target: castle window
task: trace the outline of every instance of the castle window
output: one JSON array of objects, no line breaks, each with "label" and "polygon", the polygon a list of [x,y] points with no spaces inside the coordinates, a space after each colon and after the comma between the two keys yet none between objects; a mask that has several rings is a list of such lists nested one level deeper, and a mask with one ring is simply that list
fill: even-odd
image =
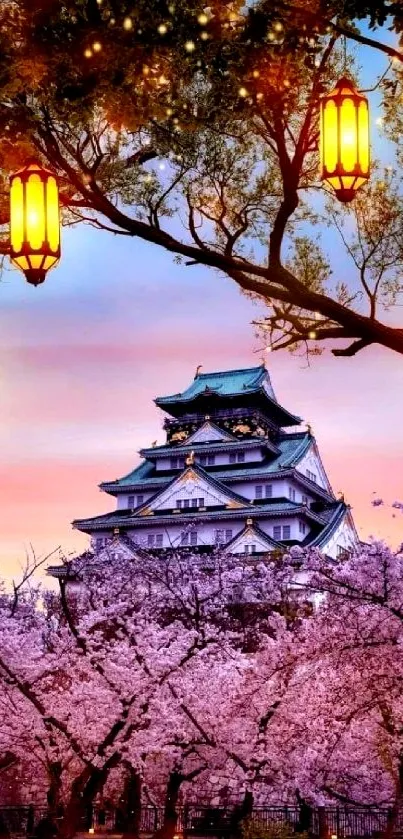
[{"label": "castle window", "polygon": [[258,499],[262,499],[263,495],[263,486],[261,485],[256,485],[255,488],[255,498]]},{"label": "castle window", "polygon": [[245,461],[245,456],[244,452],[239,452],[237,455],[237,462],[242,463]]},{"label": "castle window", "polygon": [[306,474],[307,476],[311,481],[316,483],[317,482],[317,478],[316,474],[310,471],[311,470],[306,470]]},{"label": "castle window", "polygon": [[183,507],[185,508],[189,508],[190,504],[189,499],[184,499],[183,502]]},{"label": "castle window", "polygon": [[147,537],[147,546],[150,548],[158,547],[162,547],[163,545],[163,534],[157,534],[148,534]]},{"label": "castle window", "polygon": [[308,499],[307,495],[302,495],[302,499],[301,499],[303,504],[308,505]]},{"label": "castle window", "polygon": [[266,484],[265,489],[265,497],[268,498],[272,498],[272,492],[273,488],[272,484]]},{"label": "castle window", "polygon": [[198,500],[198,504],[200,507],[204,507],[205,505],[205,499],[203,497],[196,500]]},{"label": "castle window", "polygon": [[189,543],[189,533],[186,531],[182,531],[181,533],[180,542],[181,546],[187,546]]},{"label": "castle window", "polygon": [[232,538],[233,533],[232,529],[226,529],[225,532],[225,541],[227,542],[231,540]]},{"label": "castle window", "polygon": [[176,502],[176,508],[180,509],[182,506],[182,501],[181,499],[177,499]]},{"label": "castle window", "polygon": [[127,504],[128,508],[134,508],[135,504],[134,499],[134,495],[129,495],[128,497]]},{"label": "castle window", "polygon": [[101,550],[104,545],[104,541],[103,537],[97,537],[95,541],[96,550]]},{"label": "castle window", "polygon": [[290,525],[284,525],[283,528],[283,540],[290,539],[291,535],[291,529]]},{"label": "castle window", "polygon": [[221,529],[215,531],[215,543],[219,545],[223,544],[224,540],[224,531]]},{"label": "castle window", "polygon": [[291,487],[289,487],[289,497],[291,501],[295,501],[296,495],[295,489]]},{"label": "castle window", "polygon": [[185,460],[186,460],[184,456],[182,456],[178,458],[178,464],[179,468],[183,468],[185,465]]},{"label": "castle window", "polygon": [[170,460],[170,468],[172,469],[176,469],[178,466],[178,458],[176,457],[171,457]]},{"label": "castle window", "polygon": [[340,545],[337,545],[337,557],[340,558],[346,558],[348,557],[350,552],[349,552],[348,548],[345,547]]},{"label": "castle window", "polygon": [[190,534],[190,545],[194,546],[197,545],[197,531],[192,530]]},{"label": "castle window", "polygon": [[276,540],[280,540],[281,538],[281,526],[278,525],[273,527],[273,538]]},{"label": "castle window", "polygon": [[247,554],[252,554],[256,552],[256,544],[245,544],[244,549],[244,553]]},{"label": "castle window", "polygon": [[198,504],[198,499],[194,498],[191,501],[191,507],[193,508],[197,508]]},{"label": "castle window", "polygon": [[236,454],[235,452],[231,452],[229,456],[229,463],[232,464],[236,463]]},{"label": "castle window", "polygon": [[301,534],[305,534],[306,530],[306,525],[304,521],[299,520],[299,531]]},{"label": "castle window", "polygon": [[140,506],[144,501],[144,496],[142,495],[137,495],[137,506]]},{"label": "castle window", "polygon": [[215,463],[215,455],[200,455],[199,460],[200,465],[204,466],[207,465],[214,465]]}]

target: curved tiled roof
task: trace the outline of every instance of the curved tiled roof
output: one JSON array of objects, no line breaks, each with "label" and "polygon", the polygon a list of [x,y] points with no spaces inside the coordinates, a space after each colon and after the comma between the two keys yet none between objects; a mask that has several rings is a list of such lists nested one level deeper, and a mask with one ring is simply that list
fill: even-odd
[{"label": "curved tiled roof", "polygon": [[[239,478],[246,479],[250,476],[254,478],[263,478],[276,472],[281,469],[289,468],[298,463],[311,445],[313,438],[308,432],[298,432],[286,435],[276,443],[279,454],[266,463],[257,462],[253,463],[245,462],[239,468],[215,467],[213,475],[215,479],[225,481]],[[164,474],[159,475],[153,463],[146,461],[121,478],[111,482],[104,482],[100,484],[101,489],[112,493],[140,489],[163,487],[170,482],[173,476]],[[169,450],[176,455],[180,452],[179,448]],[[209,469],[208,474],[212,474]]]},{"label": "curved tiled roof", "polygon": [[[324,544],[326,544],[333,534],[337,529],[349,511],[349,507],[342,501],[338,502],[338,503],[330,517],[328,522],[321,532],[309,544],[310,547],[317,547],[321,548]],[[357,539],[358,541],[358,534]]]},{"label": "curved tiled roof", "polygon": [[263,397],[271,412],[276,418],[276,424],[280,426],[300,425],[301,419],[283,408],[275,397],[268,372],[263,364],[257,367],[226,371],[221,371],[210,373],[197,374],[191,384],[182,392],[167,396],[158,397],[154,400],[156,405],[176,415],[178,409],[173,406],[185,406],[202,397],[244,397],[253,394],[259,394]]},{"label": "curved tiled roof", "polygon": [[[201,394],[205,392],[206,388],[211,391],[217,392],[220,396],[241,394],[247,391],[250,393],[259,390],[261,385],[268,374],[265,368],[261,365],[258,367],[198,374],[194,379],[190,386],[182,392],[175,394],[156,398],[155,402],[160,405],[183,401],[181,402],[191,401]],[[275,399],[273,391],[272,398]]]},{"label": "curved tiled roof", "polygon": [[[291,501],[278,499],[270,505],[246,505],[242,508],[232,509],[219,509],[215,508],[201,512],[191,508],[187,510],[181,509],[180,520],[196,518],[201,521],[206,520],[220,520],[246,517],[257,518],[267,518],[268,514],[272,518],[293,515],[301,515],[323,527],[323,518],[303,505]],[[73,527],[84,531],[101,530],[116,527],[132,527],[136,529],[143,526],[150,526],[154,521],[159,526],[170,523],[178,523],[179,519],[170,508],[154,515],[141,517],[133,516],[132,509],[123,509],[86,519],[78,519],[73,521]]]}]

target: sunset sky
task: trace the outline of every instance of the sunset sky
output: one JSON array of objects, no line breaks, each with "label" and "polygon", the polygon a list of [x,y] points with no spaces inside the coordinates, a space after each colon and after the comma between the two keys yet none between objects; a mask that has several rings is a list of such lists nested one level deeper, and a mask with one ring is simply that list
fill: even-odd
[{"label": "sunset sky", "polygon": [[[41,288],[30,287],[19,272],[5,271],[0,286],[0,371],[1,393],[0,436],[2,455],[0,467],[0,567],[3,578],[18,573],[18,564],[31,544],[39,556],[61,546],[66,553],[86,547],[87,537],[71,529],[70,520],[113,510],[115,501],[98,490],[99,482],[123,475],[138,462],[137,450],[157,439],[163,443],[162,414],[153,403],[154,396],[177,392],[188,385],[200,363],[205,371],[258,365],[261,344],[249,322],[263,311],[240,293],[233,282],[206,268],[177,266],[169,254],[143,242],[118,237],[83,226],[63,233],[63,259]],[[389,507],[394,500],[403,500],[403,357],[375,347],[351,359],[336,359],[328,352],[307,367],[304,361],[284,353],[266,356],[277,399],[312,425],[335,493],[342,490],[351,506],[361,537],[378,536],[395,545],[403,541],[403,514]],[[381,496],[386,507],[374,509],[370,500]],[[341,261],[340,268],[348,276],[349,267]],[[336,247],[330,235],[328,246]]]}]

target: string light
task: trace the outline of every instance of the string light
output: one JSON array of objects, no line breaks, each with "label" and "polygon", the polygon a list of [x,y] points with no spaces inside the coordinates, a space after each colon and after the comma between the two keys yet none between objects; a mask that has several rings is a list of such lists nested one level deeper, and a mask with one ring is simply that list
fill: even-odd
[{"label": "string light", "polygon": [[187,42],[186,40],[185,47],[186,51],[190,53],[194,51],[195,49],[195,44],[192,40],[188,40]]},{"label": "string light", "polygon": [[163,35],[167,33],[168,29],[167,25],[163,23],[158,26],[158,30],[159,34]]},{"label": "string light", "polygon": [[205,31],[203,31],[200,36],[203,41],[207,40],[209,38],[209,34]]},{"label": "string light", "polygon": [[133,27],[133,23],[130,17],[126,17],[123,22],[123,28],[127,31],[131,30]]},{"label": "string light", "polygon": [[248,96],[248,92],[246,88],[245,87],[241,87],[238,92],[240,97],[245,98]]},{"label": "string light", "polygon": [[97,41],[93,43],[92,48],[94,52],[100,52],[102,49],[102,44],[98,41]]},{"label": "string light", "polygon": [[207,15],[203,12],[204,13],[199,14],[197,19],[199,24],[201,25],[205,25],[207,24],[209,19]]},{"label": "string light", "polygon": [[308,338],[312,340],[314,340],[316,337],[316,331],[310,331],[308,334]]},{"label": "string light", "polygon": [[93,54],[91,49],[90,48],[86,48],[84,51],[84,56],[87,58],[91,58]]}]

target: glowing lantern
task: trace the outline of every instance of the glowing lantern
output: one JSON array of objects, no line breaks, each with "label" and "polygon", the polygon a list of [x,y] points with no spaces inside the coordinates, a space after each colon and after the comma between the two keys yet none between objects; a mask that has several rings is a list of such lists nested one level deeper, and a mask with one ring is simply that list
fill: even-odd
[{"label": "glowing lantern", "polygon": [[339,200],[343,202],[349,202],[354,198],[357,191],[369,178],[370,161],[369,136],[369,112],[367,98],[359,93],[349,79],[343,76],[332,91],[321,98],[320,119],[320,140],[321,178],[333,187]]},{"label": "glowing lantern", "polygon": [[10,177],[10,255],[12,262],[23,271],[28,282],[36,286],[44,281],[47,271],[56,265],[60,257],[60,232],[58,186],[54,175],[34,161],[30,161],[26,166]]}]

